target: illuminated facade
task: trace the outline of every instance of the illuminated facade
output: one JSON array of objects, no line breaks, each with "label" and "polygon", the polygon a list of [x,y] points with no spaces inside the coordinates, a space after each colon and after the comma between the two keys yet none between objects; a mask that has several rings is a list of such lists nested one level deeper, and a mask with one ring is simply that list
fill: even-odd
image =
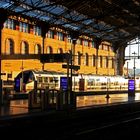
[{"label": "illuminated facade", "polygon": [[[5,22],[4,27],[2,31],[2,54],[4,55],[25,54],[39,54],[43,53],[42,41],[41,32],[41,28],[23,18],[11,17],[13,18],[10,18]],[[98,49],[97,50],[96,45],[92,38],[85,36],[80,36],[78,40],[77,41],[74,52],[74,65],[80,65],[80,70],[78,70],[79,75],[80,74],[109,75],[115,75],[115,54],[112,49],[111,44],[105,41],[100,44]],[[51,28],[50,28],[46,35],[45,41],[44,44],[44,53],[63,53],[70,52],[72,45],[73,45],[69,35],[66,31],[53,27]],[[42,69],[42,64],[38,59],[14,60],[10,59],[12,60],[2,60],[2,72],[7,74],[1,77],[5,80],[12,80],[17,74],[23,70],[33,69],[40,70]],[[66,69],[62,68],[62,63],[47,63],[43,66],[45,70],[49,70],[61,72],[65,72],[66,74]]]}]

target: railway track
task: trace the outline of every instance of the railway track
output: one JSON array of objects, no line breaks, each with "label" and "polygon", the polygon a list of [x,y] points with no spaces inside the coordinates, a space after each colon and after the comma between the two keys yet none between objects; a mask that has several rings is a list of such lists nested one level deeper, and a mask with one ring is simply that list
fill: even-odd
[{"label": "railway track", "polygon": [[[140,126],[140,110],[135,109],[136,107],[134,106],[127,109],[127,105],[125,108],[126,110],[122,109],[118,108],[112,109],[105,108],[97,112],[91,113],[93,112],[85,110],[81,114],[81,111],[77,112],[65,112],[60,115],[61,116],[56,116],[52,115],[53,117],[44,116],[40,116],[15,119],[16,120],[6,121],[7,125],[8,124],[5,128],[3,127],[0,128],[1,132],[1,136],[2,135],[6,132],[15,132],[22,136],[24,138],[30,138],[45,140],[48,138],[59,140],[64,140],[69,138],[73,139],[74,138],[81,138],[86,140],[90,139],[89,140],[94,138],[95,140],[102,139],[100,140],[109,139],[113,139],[117,138],[119,139],[123,137],[128,138],[133,138],[133,137],[138,135],[139,134]],[[24,130],[24,134],[23,136],[23,131],[20,130]],[[5,137],[6,138],[7,134]]]}]

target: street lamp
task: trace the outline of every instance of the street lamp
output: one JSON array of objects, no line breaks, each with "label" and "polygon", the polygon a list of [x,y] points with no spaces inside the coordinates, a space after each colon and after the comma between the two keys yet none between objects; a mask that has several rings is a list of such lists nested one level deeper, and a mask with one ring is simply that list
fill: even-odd
[{"label": "street lamp", "polygon": [[109,84],[109,79],[110,78],[106,77],[107,81],[107,92],[105,97],[107,100],[107,102],[110,97],[109,94],[109,86],[110,82]]},{"label": "street lamp", "polygon": [[136,70],[135,63],[135,55],[138,53],[134,52],[132,53],[134,56],[134,68],[133,66],[134,72],[134,94],[135,92],[135,85],[136,87],[135,82],[135,68]]}]

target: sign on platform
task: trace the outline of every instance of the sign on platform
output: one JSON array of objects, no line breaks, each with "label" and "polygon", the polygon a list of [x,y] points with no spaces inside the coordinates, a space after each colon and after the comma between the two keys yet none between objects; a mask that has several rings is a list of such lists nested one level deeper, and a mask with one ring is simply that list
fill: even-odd
[{"label": "sign on platform", "polygon": [[67,77],[61,77],[60,80],[60,88],[64,91],[68,89],[68,81]]},{"label": "sign on platform", "polygon": [[128,94],[133,95],[135,94],[135,82],[132,78],[131,80],[128,80]]}]

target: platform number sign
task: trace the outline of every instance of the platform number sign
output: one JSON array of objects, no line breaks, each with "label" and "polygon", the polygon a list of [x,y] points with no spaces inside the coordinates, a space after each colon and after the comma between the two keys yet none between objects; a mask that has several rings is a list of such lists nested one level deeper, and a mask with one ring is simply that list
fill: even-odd
[{"label": "platform number sign", "polygon": [[134,94],[135,92],[135,82],[132,78],[131,80],[128,80],[128,94]]},{"label": "platform number sign", "polygon": [[15,84],[14,88],[16,92],[20,92],[20,78],[15,78]]},{"label": "platform number sign", "polygon": [[60,80],[60,88],[64,91],[68,89],[68,82],[67,77],[61,77]]}]

